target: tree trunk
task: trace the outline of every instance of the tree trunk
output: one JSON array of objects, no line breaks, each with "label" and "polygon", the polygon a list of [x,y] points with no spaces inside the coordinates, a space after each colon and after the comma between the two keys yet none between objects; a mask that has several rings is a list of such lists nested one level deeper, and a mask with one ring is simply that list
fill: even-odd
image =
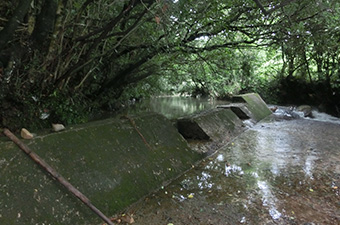
[{"label": "tree trunk", "polygon": [[0,51],[3,50],[11,39],[19,23],[23,21],[24,18],[27,13],[30,6],[30,4],[32,0],[21,0],[19,4],[15,10],[12,16],[9,20],[5,26],[0,32]]},{"label": "tree trunk", "polygon": [[46,51],[48,47],[51,39],[48,37],[53,33],[55,22],[56,14],[58,7],[58,0],[45,0],[41,10],[41,12],[38,16],[36,22],[35,27],[31,36],[34,44],[37,48],[42,48],[43,50],[46,46]]},{"label": "tree trunk", "polygon": [[295,70],[294,67],[294,56],[290,55],[288,55],[288,60],[289,58],[288,65],[288,71],[289,75],[287,76],[292,77],[293,77],[293,74]]}]

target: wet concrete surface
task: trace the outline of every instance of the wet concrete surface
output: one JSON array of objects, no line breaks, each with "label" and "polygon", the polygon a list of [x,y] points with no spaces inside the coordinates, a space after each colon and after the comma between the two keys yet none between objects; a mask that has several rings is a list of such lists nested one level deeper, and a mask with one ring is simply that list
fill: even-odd
[{"label": "wet concrete surface", "polygon": [[298,119],[286,118],[281,115],[271,116],[250,128],[211,156],[205,159],[192,169],[165,187],[128,208],[124,213],[132,215],[136,224],[178,225],[183,224],[218,224],[310,224],[340,224],[340,124],[338,119],[332,122],[322,122],[315,119]]},{"label": "wet concrete surface", "polygon": [[[190,149],[187,143],[177,131],[170,121],[163,116],[153,113],[145,113],[133,116],[118,117],[70,127],[61,132],[38,136],[31,140],[25,142],[31,149],[53,168],[82,193],[103,213],[109,216],[125,208],[159,187],[165,182],[174,178],[191,168],[192,164],[202,159],[202,155]],[[41,168],[10,141],[0,142],[0,225],[71,225],[97,224],[100,218],[87,207]]]}]

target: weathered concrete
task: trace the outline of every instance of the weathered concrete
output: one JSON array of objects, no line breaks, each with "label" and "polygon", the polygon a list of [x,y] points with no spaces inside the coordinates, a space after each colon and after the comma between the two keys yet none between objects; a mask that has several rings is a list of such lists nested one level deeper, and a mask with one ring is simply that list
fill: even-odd
[{"label": "weathered concrete", "polygon": [[[158,188],[162,186],[165,181],[169,181],[189,168],[203,156],[188,147],[187,143],[167,119],[157,114],[148,114],[134,117],[125,117],[95,122],[71,128],[61,132],[37,137],[25,143],[91,200],[93,204],[105,214],[110,216]],[[11,142],[0,142],[0,224],[98,224],[102,221],[91,211],[63,187],[54,180]]]},{"label": "weathered concrete", "polygon": [[[245,126],[242,120],[250,118],[257,122],[272,113],[257,94],[235,96],[234,100],[243,102],[225,107],[208,110],[178,120],[177,126],[180,133],[186,138],[205,140],[198,144],[188,140],[195,151],[189,149],[188,144],[167,118],[160,115],[151,113],[130,117],[124,117],[99,121],[73,127],[57,133],[37,136],[32,140],[24,140],[32,149],[91,200],[94,205],[102,211],[105,215],[110,216],[123,209],[182,173],[203,157],[199,152],[211,153],[224,145],[244,130]],[[0,141],[0,224],[98,224],[102,221],[81,202],[38,166],[12,143],[8,141]]]},{"label": "weathered concrete", "polygon": [[[260,96],[254,92],[249,94],[239,95],[233,97],[233,101],[239,103],[233,103],[226,105],[220,105],[215,109],[208,110],[178,119],[177,124],[178,131],[189,141],[191,147],[197,151],[208,153],[211,153],[224,145],[244,130],[246,122],[244,124],[241,120],[249,120],[251,124],[253,124],[263,119],[272,113]],[[191,140],[202,140],[199,142]],[[203,143],[202,141],[207,141]]]},{"label": "weathered concrete", "polygon": [[207,110],[202,112],[178,119],[177,124],[178,131],[187,139],[205,140],[206,141],[205,145],[196,145],[196,142],[190,142],[193,148],[204,152],[217,150],[220,147],[224,145],[228,142],[234,137],[240,133],[245,129],[243,124],[241,120],[235,115],[231,109],[219,109],[215,109]]},{"label": "weathered concrete", "polygon": [[241,120],[252,119],[254,118],[254,115],[248,110],[247,105],[246,103],[231,103],[233,104],[223,105],[218,105],[217,108],[231,109]]},{"label": "weathered concrete", "polygon": [[246,94],[233,96],[232,100],[233,102],[242,103],[246,103],[246,106],[247,108],[251,113],[250,117],[256,121],[257,122],[272,114],[271,110],[270,110],[266,104],[262,99],[257,93],[248,93],[250,94]]}]

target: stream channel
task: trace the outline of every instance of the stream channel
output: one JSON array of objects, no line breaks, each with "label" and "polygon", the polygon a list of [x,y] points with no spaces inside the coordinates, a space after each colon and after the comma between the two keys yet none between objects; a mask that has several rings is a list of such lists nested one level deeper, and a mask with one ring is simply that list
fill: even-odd
[{"label": "stream channel", "polygon": [[[221,225],[228,224],[303,224],[307,225],[320,224],[340,224],[340,120],[318,112],[312,112],[316,118],[292,117],[284,107],[279,107],[277,111],[272,115],[252,126],[214,154],[206,158],[193,168],[158,191],[132,205],[124,212],[134,218],[134,224],[178,225],[183,224]],[[151,106],[144,105],[142,108],[159,112],[171,119],[199,110],[214,107],[216,102],[178,98],[153,99]]]}]

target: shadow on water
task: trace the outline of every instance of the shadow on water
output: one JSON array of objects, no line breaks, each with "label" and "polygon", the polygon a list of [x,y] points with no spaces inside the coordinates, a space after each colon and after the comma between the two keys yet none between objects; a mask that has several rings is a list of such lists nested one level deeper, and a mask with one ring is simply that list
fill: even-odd
[{"label": "shadow on water", "polygon": [[231,143],[221,149],[213,156],[204,160],[196,167],[160,191],[129,208],[128,212],[134,214],[136,224],[223,224],[340,224],[340,198],[339,193],[340,177],[340,127],[338,123],[321,122],[310,119],[303,119],[285,120],[274,115],[265,121],[259,123],[242,134]]}]

